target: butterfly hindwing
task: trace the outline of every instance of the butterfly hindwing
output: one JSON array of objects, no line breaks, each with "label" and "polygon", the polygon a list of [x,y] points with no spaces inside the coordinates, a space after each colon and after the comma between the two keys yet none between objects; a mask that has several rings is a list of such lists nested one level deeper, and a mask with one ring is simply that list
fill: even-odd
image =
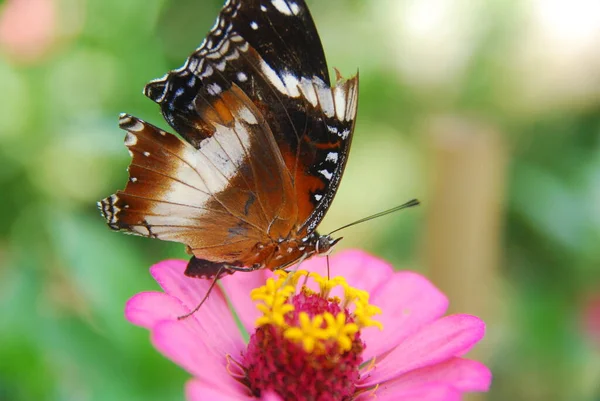
[{"label": "butterfly hindwing", "polygon": [[210,134],[199,149],[143,121],[127,115],[121,116],[121,127],[127,130],[125,142],[132,155],[128,183],[125,189],[101,201],[101,209],[111,228],[145,236],[184,243],[196,257],[216,262],[227,262],[235,265],[250,258],[256,244],[265,241],[267,234],[282,235],[296,219],[297,209],[292,197],[291,177],[286,175],[282,160],[268,127],[252,103],[235,85],[230,91],[224,92],[218,97],[221,116],[205,123],[211,127]]}]

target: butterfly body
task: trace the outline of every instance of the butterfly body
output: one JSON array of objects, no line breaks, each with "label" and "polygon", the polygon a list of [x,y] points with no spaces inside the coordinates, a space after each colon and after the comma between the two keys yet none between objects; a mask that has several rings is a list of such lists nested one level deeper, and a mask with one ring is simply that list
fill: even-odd
[{"label": "butterfly body", "polygon": [[185,244],[192,257],[186,275],[208,277],[241,270],[278,269],[331,248],[338,240],[319,235],[316,230],[335,195],[347,160],[357,108],[358,76],[345,80],[338,73],[335,85],[331,85],[323,52],[313,21],[303,0],[231,0],[226,3],[215,25],[203,43],[188,59],[182,67],[147,85],[144,93],[160,105],[164,118],[184,140],[133,116],[121,114],[120,127],[127,131],[125,142],[132,156],[127,187],[98,203],[111,229]]}]

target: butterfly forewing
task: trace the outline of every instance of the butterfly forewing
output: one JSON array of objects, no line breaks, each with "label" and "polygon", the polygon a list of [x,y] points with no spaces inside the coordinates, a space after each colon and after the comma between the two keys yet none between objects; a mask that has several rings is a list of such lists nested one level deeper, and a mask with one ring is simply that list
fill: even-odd
[{"label": "butterfly forewing", "polygon": [[144,93],[159,104],[166,120],[185,141],[132,117],[124,116],[121,124],[128,132],[126,143],[133,156],[127,188],[102,201],[102,210],[111,228],[184,243],[197,259],[192,265],[193,275],[202,275],[203,269],[215,275],[222,265],[279,268],[303,256],[307,238],[311,238],[335,195],[347,160],[357,108],[358,76],[345,80],[337,74],[335,86],[331,86],[323,49],[313,21],[304,0],[229,0],[205,40],[181,67],[148,84]]},{"label": "butterfly forewing", "polygon": [[145,93],[160,104],[166,119],[193,145],[199,144],[204,137],[193,133],[200,131],[197,121],[207,112],[205,102],[198,101],[197,92],[204,87],[208,94],[226,90],[234,84],[239,86],[257,106],[269,124],[293,181],[299,210],[299,226],[312,231],[324,215],[337,189],[349,149],[356,111],[357,95],[357,77],[346,81],[338,79],[337,85],[331,89],[325,58],[320,40],[306,4],[302,1],[234,0],[224,7],[214,27],[198,50],[193,53],[182,67],[147,85]]}]

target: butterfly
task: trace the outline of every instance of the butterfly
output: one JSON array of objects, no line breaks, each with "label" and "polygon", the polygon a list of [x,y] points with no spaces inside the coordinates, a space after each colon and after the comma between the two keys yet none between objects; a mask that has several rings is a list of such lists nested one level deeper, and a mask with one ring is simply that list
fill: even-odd
[{"label": "butterfly", "polygon": [[185,272],[188,276],[209,278],[240,271],[283,268],[313,255],[327,252],[340,240],[316,232],[336,193],[348,158],[357,111],[358,74],[346,80],[338,72],[332,85],[319,36],[305,0],[228,0],[222,9],[214,26],[198,49],[191,54],[183,66],[146,85],[144,94],[158,104],[165,119],[182,139],[128,114],[120,114],[119,126],[126,131],[125,144],[132,156],[126,188],[97,203],[110,229],[152,238],[183,243],[192,256]]}]

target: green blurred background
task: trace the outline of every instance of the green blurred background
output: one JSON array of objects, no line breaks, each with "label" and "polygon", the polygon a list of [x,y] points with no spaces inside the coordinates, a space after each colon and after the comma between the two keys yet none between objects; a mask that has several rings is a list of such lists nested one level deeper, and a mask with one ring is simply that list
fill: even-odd
[{"label": "green blurred background", "polygon": [[[338,196],[322,226],[322,232],[419,196],[424,206],[348,229],[338,248],[359,247],[387,259],[398,268],[422,271],[451,297],[451,310],[478,314],[488,322],[488,335],[474,356],[487,362],[495,374],[492,391],[479,400],[600,400],[600,36],[600,3],[596,0],[308,0],[330,63],[347,75],[361,70],[359,113],[350,159]],[[3,0],[0,9],[0,400],[181,400],[187,374],[150,348],[147,332],[124,321],[123,304],[136,292],[158,288],[146,270],[151,264],[168,257],[185,257],[183,246],[113,233],[105,225],[94,203],[124,186],[129,159],[117,121],[118,112],[127,112],[166,128],[157,106],[140,93],[145,83],[180,65],[206,34],[222,5],[223,0]]]}]

